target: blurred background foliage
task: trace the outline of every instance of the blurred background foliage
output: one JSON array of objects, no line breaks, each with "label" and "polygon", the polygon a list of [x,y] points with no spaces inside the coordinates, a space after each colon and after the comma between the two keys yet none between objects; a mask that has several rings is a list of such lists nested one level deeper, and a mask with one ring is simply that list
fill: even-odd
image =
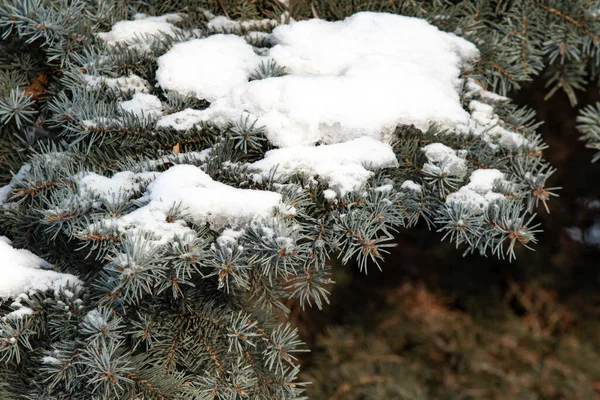
[{"label": "blurred background foliage", "polygon": [[[548,185],[562,187],[560,197],[549,202],[550,214],[538,213],[544,231],[534,253],[520,248],[516,261],[509,263],[475,255],[464,257],[451,245],[441,242],[424,227],[402,232],[398,237],[398,245],[383,265],[381,272],[373,268],[367,277],[352,268],[336,268],[331,305],[322,312],[297,313],[297,321],[312,352],[304,360],[304,379],[314,382],[308,388],[309,398],[339,400],[380,399],[600,399],[600,232],[597,225],[600,221],[600,164],[590,162],[595,152],[585,148],[576,129],[577,110],[571,106],[567,94],[559,92],[546,101],[545,77],[540,76],[509,95],[518,104],[532,107],[543,124],[539,129],[549,146],[543,155],[557,170]],[[577,91],[579,105],[592,104],[600,99],[598,85],[589,85],[588,91]]]}]

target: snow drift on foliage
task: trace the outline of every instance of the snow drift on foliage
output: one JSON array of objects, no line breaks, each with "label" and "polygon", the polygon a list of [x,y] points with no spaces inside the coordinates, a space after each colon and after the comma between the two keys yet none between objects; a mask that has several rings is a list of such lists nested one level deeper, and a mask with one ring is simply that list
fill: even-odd
[{"label": "snow drift on foliage", "polygon": [[260,63],[260,57],[256,55],[251,46],[241,37],[234,35],[216,35],[206,38],[193,40],[176,44],[164,55],[157,59],[158,68],[156,74],[156,78],[162,88],[173,90],[185,95],[194,95],[199,98],[214,101],[224,96],[234,86],[248,81],[248,74]]},{"label": "snow drift on foliage", "polygon": [[141,118],[147,117],[154,118],[159,118],[162,114],[162,104],[159,98],[153,95],[144,93],[135,93],[132,99],[130,100],[119,103],[119,108],[123,111],[131,113]]},{"label": "snow drift on foliage", "polygon": [[[183,164],[174,166],[164,172],[157,175],[155,180],[149,185],[141,201],[147,204],[124,216],[103,222],[114,227],[121,233],[138,236],[148,233],[152,234],[151,240],[157,244],[166,244],[176,236],[194,235],[194,231],[187,227],[184,221],[191,221],[199,225],[209,223],[212,230],[220,230],[228,226],[241,226],[256,219],[272,217],[277,211],[287,215],[294,212],[293,208],[283,205],[281,195],[274,192],[235,188],[213,180],[197,166]],[[113,176],[115,182],[102,184],[108,188],[115,188],[125,179],[132,180],[129,176]],[[105,195],[109,195],[112,191],[104,190]],[[168,215],[174,216],[171,220]]]},{"label": "snow drift on foliage", "polygon": [[183,18],[178,14],[166,14],[158,17],[145,15],[140,13],[136,15],[132,21],[119,21],[115,23],[110,31],[98,33],[98,37],[106,42],[108,46],[124,45],[144,51],[150,50],[152,41],[146,40],[149,36],[157,36],[167,34],[174,34],[178,28],[173,25],[172,22],[178,22]]},{"label": "snow drift on foliage", "polygon": [[[246,113],[265,126],[269,140],[278,147],[305,146],[320,142],[331,144],[366,136],[387,140],[389,134],[397,125],[412,124],[424,130],[433,122],[449,128],[468,123],[469,115],[461,106],[458,94],[460,67],[478,58],[478,51],[474,45],[452,34],[442,32],[423,20],[391,14],[364,12],[349,17],[343,21],[331,22],[314,19],[280,26],[274,29],[270,39],[277,44],[261,56],[255,54],[251,46],[239,37],[231,35],[216,35],[176,45],[158,60],[157,81],[161,87],[187,94],[194,93],[199,97],[213,102],[208,109],[195,114],[195,121],[208,120],[219,122],[238,120]],[[261,60],[273,60],[286,68],[289,75],[248,82],[248,78]]]},{"label": "snow drift on foliage", "polygon": [[52,266],[44,260],[27,250],[23,249],[15,249],[12,245],[11,241],[4,236],[0,236],[0,299],[14,298],[24,293],[28,294],[33,292],[50,290],[57,291],[65,285],[79,283],[78,278],[70,274],[59,273],[48,269]]},{"label": "snow drift on foliage", "polygon": [[377,169],[387,167],[394,167],[398,165],[396,157],[391,146],[369,137],[363,137],[343,143],[328,145],[287,148],[271,150],[265,154],[265,158],[252,164],[251,167],[257,168],[263,171],[261,177],[267,178],[274,169],[276,179],[295,174],[304,174],[310,176],[317,175],[325,180],[331,188],[336,189],[343,195],[350,191],[358,189],[364,184],[373,173],[366,168]]},{"label": "snow drift on foliage", "polygon": [[[424,131],[434,124],[459,132],[470,132],[481,137],[492,146],[514,149],[526,141],[518,134],[504,129],[491,104],[508,100],[484,90],[473,81],[460,79],[461,69],[473,63],[480,55],[473,44],[452,34],[443,32],[421,19],[383,13],[361,12],[342,21],[330,22],[317,19],[280,25],[269,36],[272,47],[258,51],[241,36],[220,33],[175,44],[157,60],[156,80],[159,87],[212,102],[206,110],[189,109],[162,116],[163,106],[157,96],[139,92],[119,105],[121,110],[158,119],[157,126],[185,130],[205,121],[220,124],[250,120],[263,127],[270,142],[278,148],[267,152],[263,159],[248,165],[257,183],[273,177],[281,182],[296,174],[318,178],[330,186],[326,194],[330,200],[361,188],[376,170],[398,165],[391,143],[393,129],[400,125],[413,125]],[[164,223],[174,209],[196,223],[208,223],[216,230],[242,225],[258,218],[265,218],[282,209],[281,195],[270,192],[239,189],[214,181],[199,168],[181,164],[163,173],[145,176],[117,174],[110,178],[92,174],[81,179],[80,190],[93,191],[94,182],[101,186],[94,193],[102,197],[120,192],[129,197],[154,178],[141,200],[147,204],[127,215],[110,220],[110,225],[118,231],[131,233],[154,232],[154,241],[164,242],[191,232],[182,218]],[[169,14],[161,17],[137,16],[135,20],[118,22],[110,32],[100,35],[109,43],[131,43],[137,32],[154,33],[167,32],[181,16]],[[432,143],[422,148],[428,160],[422,168],[432,173],[449,174],[463,180],[467,174],[466,151],[457,151],[439,143]],[[470,185],[448,197],[447,202],[462,200],[483,206],[492,198],[500,197],[492,183],[503,178],[497,170],[472,172]],[[261,64],[273,61],[285,68],[287,75],[249,81],[251,75]],[[251,29],[250,25],[213,16],[207,27],[212,32],[226,32]],[[459,93],[465,89],[465,97],[471,113],[462,107]],[[407,185],[401,187],[420,192],[420,185]],[[256,26],[273,27],[264,21],[253,21]],[[490,184],[478,185],[483,179]]]}]

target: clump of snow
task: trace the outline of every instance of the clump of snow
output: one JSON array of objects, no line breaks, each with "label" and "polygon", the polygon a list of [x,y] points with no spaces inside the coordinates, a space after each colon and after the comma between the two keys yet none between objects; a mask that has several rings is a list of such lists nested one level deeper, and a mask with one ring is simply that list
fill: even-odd
[{"label": "clump of snow", "polygon": [[[229,229],[225,229],[221,234],[216,240],[217,244],[223,247],[230,245],[236,245],[245,232],[243,229],[239,230]],[[240,250],[244,250],[241,247]]]},{"label": "clump of snow", "polygon": [[524,145],[528,141],[520,134],[506,129],[501,126],[501,121],[498,115],[494,113],[494,108],[490,105],[473,99],[469,104],[469,108],[471,111],[471,125],[474,133],[483,137],[484,140],[494,147],[494,143],[504,148],[515,150]]},{"label": "clump of snow", "polygon": [[392,183],[388,183],[380,186],[376,188],[375,189],[376,192],[386,193],[390,193],[393,189],[394,187]]},{"label": "clump of snow", "polygon": [[343,143],[329,145],[285,148],[268,151],[263,159],[249,165],[262,171],[259,179],[265,178],[271,175],[271,171],[275,169],[275,180],[299,173],[313,176],[317,175],[328,183],[331,189],[338,191],[342,196],[348,192],[357,189],[364,184],[373,174],[372,170],[388,167],[394,167],[398,165],[395,154],[391,146],[370,137],[363,137]]},{"label": "clump of snow", "polygon": [[57,358],[50,356],[44,356],[42,359],[42,363],[48,365],[59,365],[62,363]]},{"label": "clump of snow", "polygon": [[3,237],[0,241],[0,286],[0,299],[15,297],[23,293],[30,293],[38,291],[54,290],[56,293],[62,287],[68,284],[73,284],[80,283],[79,279],[73,275],[69,274],[60,273],[50,270],[51,265],[44,260],[27,250],[23,249],[15,249],[11,244],[10,240]]},{"label": "clump of snow", "polygon": [[419,194],[423,193],[422,192],[422,186],[418,184],[411,180],[407,180],[402,183],[401,188],[406,190],[413,191]]},{"label": "clump of snow", "polygon": [[107,87],[120,93],[134,92],[135,93],[148,93],[150,89],[150,84],[144,79],[135,74],[131,74],[115,78],[114,78],[84,74],[83,77],[88,86],[95,88],[99,87],[101,84],[105,84]]},{"label": "clump of snow", "polygon": [[203,111],[188,108],[178,112],[174,113],[161,117],[158,121],[156,125],[158,127],[170,127],[177,130],[184,131],[188,130],[203,121]]},{"label": "clump of snow", "polygon": [[332,201],[337,197],[337,193],[333,190],[329,189],[327,189],[323,191],[324,198],[330,201]]},{"label": "clump of snow", "polygon": [[[414,125],[424,130],[434,123],[450,128],[467,123],[470,115],[461,108],[458,94],[460,67],[478,57],[478,51],[474,45],[452,34],[442,32],[423,20],[391,14],[364,12],[336,22],[317,20],[303,21],[277,27],[271,35],[275,45],[261,57],[254,54],[252,47],[240,38],[236,40],[225,35],[217,35],[176,45],[159,60],[158,80],[160,85],[187,94],[191,93],[214,102],[209,108],[194,115],[202,120],[223,121],[237,120],[247,112],[266,128],[268,138],[275,146],[284,147],[312,145],[319,141],[329,144],[347,141],[362,136],[370,136],[386,140],[397,125]],[[290,73],[286,76],[247,82],[248,75],[261,59],[274,59]]]},{"label": "clump of snow", "polygon": [[21,307],[9,313],[3,317],[4,320],[9,319],[18,319],[28,315],[32,315],[34,312],[31,308],[22,306]]},{"label": "clump of snow", "polygon": [[223,96],[235,85],[247,82],[250,74],[259,64],[260,58],[247,43],[243,38],[235,35],[223,35],[219,34],[202,39],[197,39],[176,44],[165,54],[157,59],[156,79],[160,87],[177,91],[185,95],[194,95],[199,98],[213,101]]},{"label": "clump of snow", "polygon": [[159,98],[153,95],[144,93],[135,93],[132,99],[130,100],[119,103],[119,107],[122,111],[132,113],[141,118],[145,117],[156,118],[162,116],[162,104]]},{"label": "clump of snow", "polygon": [[457,153],[457,151],[441,143],[433,143],[423,147],[422,150],[429,161],[424,165],[431,171],[435,171],[439,174],[443,173],[461,178],[465,176],[467,172],[467,166],[466,161],[463,155]]},{"label": "clump of snow", "polygon": [[215,230],[220,230],[226,227],[240,227],[255,219],[270,217],[277,212],[286,213],[294,212],[283,205],[281,194],[273,192],[235,188],[213,180],[197,166],[183,164],[174,166],[162,173],[149,185],[145,194],[140,200],[148,203],[142,207],[124,216],[105,221],[120,232],[132,235],[141,235],[145,232],[152,232],[154,236],[153,240],[158,244],[165,244],[176,236],[183,236],[194,232],[180,219],[169,220],[168,216],[177,206],[187,218],[198,224],[208,223]]},{"label": "clump of snow", "polygon": [[479,169],[472,172],[470,176],[470,182],[466,185],[462,187],[456,192],[449,194],[446,199],[446,203],[458,203],[467,204],[479,209],[484,210],[493,200],[504,200],[505,196],[501,193],[493,192],[495,187],[504,180],[504,174],[500,171],[496,169]]},{"label": "clump of snow", "polygon": [[480,85],[472,79],[466,79],[465,86],[466,90],[465,95],[466,98],[471,98],[476,97],[481,99],[485,101],[498,102],[507,102],[511,100],[508,98],[486,90]]},{"label": "clump of snow", "polygon": [[213,18],[207,23],[207,27],[210,31],[224,33],[230,33],[237,32],[243,29],[247,31],[250,30],[275,28],[281,22],[271,19],[253,20],[235,21],[223,16],[218,16]]},{"label": "clump of snow", "polygon": [[150,51],[152,40],[145,40],[149,36],[171,35],[177,32],[178,28],[173,23],[181,21],[183,17],[179,14],[167,14],[160,16],[148,16],[144,14],[137,14],[132,21],[120,21],[114,24],[109,32],[102,32],[97,34],[99,38],[105,41],[108,46],[124,45],[144,51]]},{"label": "clump of snow", "polygon": [[471,133],[482,138],[492,149],[502,148],[514,151],[528,143],[527,139],[517,132],[512,131],[506,128],[504,123],[494,111],[494,104],[501,103],[507,103],[509,99],[484,89],[476,82],[472,79],[467,79],[465,85],[465,91],[464,96],[469,102],[470,117],[466,125],[458,124],[455,131],[462,133]]},{"label": "clump of snow", "polygon": [[100,330],[108,325],[108,323],[102,314],[98,309],[93,309],[87,313],[83,319],[83,324],[84,324],[97,329]]},{"label": "clump of snow", "polygon": [[113,197],[124,196],[129,196],[138,191],[150,181],[151,181],[160,173],[156,172],[135,173],[130,171],[125,171],[114,174],[111,178],[93,173],[88,173],[80,177],[78,184],[79,195],[83,198],[92,197],[98,197],[104,199],[109,199]]}]

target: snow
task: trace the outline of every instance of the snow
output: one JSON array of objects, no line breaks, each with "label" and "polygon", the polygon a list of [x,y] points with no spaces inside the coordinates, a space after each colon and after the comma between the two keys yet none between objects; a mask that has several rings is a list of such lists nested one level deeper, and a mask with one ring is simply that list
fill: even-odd
[{"label": "snow", "polygon": [[329,189],[327,189],[323,191],[324,198],[330,201],[332,201],[337,197],[337,193],[333,190]]},{"label": "snow", "polygon": [[43,364],[52,365],[59,365],[62,363],[57,358],[50,356],[45,356],[42,358],[42,362]]},{"label": "snow", "polygon": [[486,90],[472,79],[466,79],[465,86],[466,90],[465,97],[470,98],[477,97],[485,101],[498,102],[507,102],[511,100],[508,97],[502,96],[492,92]]},{"label": "snow", "polygon": [[156,127],[170,127],[176,130],[184,131],[188,130],[192,128],[203,120],[203,115],[202,111],[188,108],[187,109],[174,113],[164,116],[158,120]]},{"label": "snow", "polygon": [[98,309],[93,309],[86,314],[83,320],[83,323],[92,327],[96,328],[100,330],[107,326],[107,322],[101,313]]},{"label": "snow", "polygon": [[223,247],[230,245],[237,244],[239,240],[244,234],[244,230],[225,229],[221,234],[216,240],[219,245]]},{"label": "snow", "polygon": [[466,185],[462,187],[456,192],[449,194],[446,199],[446,203],[458,203],[467,204],[481,210],[485,210],[491,201],[498,200],[505,200],[505,195],[493,191],[496,185],[504,180],[504,174],[500,171],[496,169],[479,169],[472,172],[470,176],[470,182]]},{"label": "snow", "polygon": [[17,296],[23,293],[28,293],[40,291],[52,290],[56,292],[62,287],[68,284],[73,284],[80,283],[79,279],[73,275],[69,274],[60,273],[50,270],[51,265],[26,249],[15,249],[7,238],[3,237],[0,241],[0,275],[2,278],[0,281],[0,298],[5,299]]},{"label": "snow", "polygon": [[[452,34],[442,32],[420,19],[382,13],[362,12],[349,17],[343,21],[331,22],[316,19],[278,26],[270,36],[276,45],[268,50],[264,56],[258,56],[242,38],[219,35],[178,44],[159,59],[158,79],[160,86],[187,94],[193,93],[212,102],[208,109],[194,114],[195,120],[210,120],[218,123],[237,120],[247,113],[265,126],[269,140],[277,147],[308,146],[320,142],[331,145],[367,135],[387,141],[396,125],[413,124],[424,131],[433,123],[449,128],[468,123],[469,114],[461,107],[458,94],[460,68],[478,57],[478,52],[474,45]],[[247,77],[261,59],[273,59],[290,73],[286,76],[247,82]]]},{"label": "snow", "polygon": [[119,21],[114,24],[109,32],[104,32],[98,33],[98,37],[106,42],[107,46],[115,46],[119,44],[145,51],[149,51],[151,47],[151,40],[138,40],[149,36],[172,35],[179,30],[171,22],[178,22],[182,20],[182,16],[178,14],[167,14],[160,16],[147,16],[143,14],[137,14],[132,21]]},{"label": "snow", "polygon": [[119,107],[122,111],[132,113],[141,118],[147,117],[156,118],[162,116],[162,105],[160,99],[154,95],[143,93],[135,93],[132,99],[130,100],[119,103]]},{"label": "snow", "polygon": [[198,224],[208,223],[214,231],[230,227],[240,227],[256,219],[270,217],[278,211],[282,213],[294,212],[282,204],[281,194],[273,192],[235,188],[213,180],[199,168],[192,165],[183,164],[174,166],[162,173],[149,185],[145,194],[140,200],[148,203],[125,216],[106,221],[120,232],[132,235],[141,235],[145,232],[153,232],[152,240],[157,244],[165,244],[176,236],[183,236],[195,232],[186,226],[183,220],[178,219],[168,222],[166,217],[174,207],[178,207],[187,218]]},{"label": "snow", "polygon": [[89,87],[96,88],[103,84],[104,84],[109,88],[118,92],[123,93],[131,92],[138,93],[148,93],[150,88],[149,82],[135,74],[131,74],[115,78],[100,76],[96,76],[85,74],[82,76]]},{"label": "snow", "polygon": [[20,308],[7,314],[3,318],[4,320],[9,319],[14,319],[23,318],[23,317],[28,315],[32,315],[34,312],[31,308],[22,306]]},{"label": "snow", "polygon": [[491,142],[490,144],[497,144],[504,148],[515,150],[524,145],[528,142],[521,134],[506,129],[501,126],[502,123],[498,115],[494,113],[494,108],[490,105],[473,99],[469,104],[469,108],[471,111],[471,125],[474,133],[479,136],[481,135],[486,142]]},{"label": "snow", "polygon": [[275,168],[275,179],[280,179],[299,173],[311,176],[317,175],[329,184],[330,188],[339,192],[342,196],[348,192],[361,188],[373,174],[372,170],[388,167],[394,167],[398,165],[395,154],[391,146],[370,137],[363,137],[343,143],[310,147],[290,147],[268,151],[263,159],[249,165],[262,171],[261,177],[266,178],[271,175],[271,170]]},{"label": "snow", "polygon": [[109,199],[121,196],[129,196],[140,190],[146,183],[153,180],[158,174],[157,172],[136,173],[129,171],[125,171],[114,174],[111,178],[94,173],[88,173],[81,176],[78,182],[79,193],[82,198],[86,198],[90,196],[97,197],[104,199]]},{"label": "snow", "polygon": [[266,29],[272,28],[278,25],[278,21],[271,19],[253,20],[235,21],[223,16],[218,16],[213,18],[208,22],[207,27],[210,31],[226,33],[230,33],[237,32],[241,30]]},{"label": "snow", "polygon": [[393,189],[394,188],[393,184],[389,183],[380,186],[376,188],[375,189],[376,192],[386,193],[390,193]]},{"label": "snow", "polygon": [[218,16],[212,19],[207,23],[207,28],[212,31],[227,32],[231,32],[236,30],[240,28],[241,24],[240,22],[232,20],[224,16]]},{"label": "snow", "polygon": [[194,95],[199,98],[213,101],[223,96],[235,85],[247,82],[249,74],[258,66],[260,59],[242,37],[234,35],[217,34],[203,39],[197,39],[176,44],[168,52],[157,59],[158,68],[156,74],[158,85],[164,89],[174,90],[185,95]]},{"label": "snow", "polygon": [[407,180],[402,183],[401,188],[407,190],[416,192],[420,194],[422,193],[422,189],[421,185],[418,184],[411,180]]},{"label": "snow", "polygon": [[424,167],[428,167],[429,169],[438,173],[443,173],[461,178],[465,176],[467,172],[466,160],[458,155],[457,151],[441,143],[433,143],[422,147],[422,150],[425,154],[428,160]]}]

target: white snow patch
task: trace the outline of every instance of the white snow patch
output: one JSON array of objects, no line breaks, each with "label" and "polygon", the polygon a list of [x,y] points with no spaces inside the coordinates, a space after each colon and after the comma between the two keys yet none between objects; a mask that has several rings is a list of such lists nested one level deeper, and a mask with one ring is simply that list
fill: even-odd
[{"label": "white snow patch", "polygon": [[203,111],[188,108],[178,112],[174,113],[164,116],[158,120],[156,127],[170,127],[179,130],[183,131],[188,130],[192,128],[197,124],[203,121]]},{"label": "white snow patch", "polygon": [[274,192],[235,188],[213,180],[197,166],[182,164],[172,167],[158,176],[148,187],[146,193],[140,200],[149,202],[146,205],[124,216],[105,221],[123,233],[134,235],[141,235],[145,232],[151,232],[155,236],[151,239],[157,244],[164,244],[176,237],[195,233],[180,219],[167,222],[168,213],[177,206],[186,217],[198,224],[209,223],[214,231],[229,227],[240,227],[255,219],[273,216],[277,211],[288,215],[294,211],[283,205],[281,195]]},{"label": "white snow patch", "polygon": [[148,36],[172,35],[178,31],[178,28],[171,23],[181,21],[183,17],[179,14],[167,14],[160,16],[147,16],[144,14],[137,14],[132,21],[119,21],[113,25],[111,30],[107,32],[102,32],[97,34],[99,38],[105,41],[108,46],[115,46],[118,44],[126,45],[132,48],[136,48],[143,51],[150,51],[152,40],[146,40]]},{"label": "white snow patch", "polygon": [[0,241],[0,275],[2,278],[0,281],[0,298],[4,299],[17,296],[23,293],[30,293],[38,291],[54,290],[56,293],[63,285],[80,283],[79,279],[73,275],[69,274],[59,273],[48,269],[52,266],[44,260],[27,250],[13,248],[8,239]]},{"label": "white snow patch", "polygon": [[330,201],[332,201],[337,197],[337,193],[333,190],[329,189],[327,189],[323,191],[324,198]]},{"label": "white snow patch", "polygon": [[102,328],[108,325],[108,323],[104,318],[101,313],[98,309],[93,309],[86,314],[82,322],[96,328]]},{"label": "white snow patch", "polygon": [[310,147],[290,147],[268,151],[263,159],[249,165],[262,171],[261,178],[269,176],[271,170],[275,168],[275,179],[280,179],[298,173],[313,176],[317,175],[328,183],[331,189],[338,191],[342,196],[348,192],[356,189],[365,184],[374,172],[369,171],[387,167],[394,167],[398,165],[395,154],[391,146],[370,137],[363,137],[343,143]]},{"label": "white snow patch", "polygon": [[421,151],[424,151],[428,161],[424,166],[433,171],[463,178],[467,172],[466,160],[457,153],[457,151],[441,143],[433,143],[423,147]]},{"label": "white snow patch", "polygon": [[178,44],[159,59],[158,79],[161,86],[214,101],[209,108],[195,115],[203,120],[222,121],[238,120],[245,112],[258,119],[258,124],[266,127],[268,137],[275,146],[284,147],[312,145],[318,141],[328,144],[347,141],[364,135],[387,140],[396,125],[413,124],[424,131],[433,123],[449,128],[468,123],[469,114],[461,108],[458,94],[460,67],[478,57],[479,53],[474,45],[452,34],[442,32],[422,19],[382,13],[362,12],[336,23],[319,20],[303,21],[277,27],[271,35],[276,45],[267,51],[263,59],[273,59],[290,73],[286,76],[247,82],[248,75],[261,59],[243,39],[219,35]]},{"label": "white snow patch", "polygon": [[473,99],[469,104],[469,108],[471,111],[471,124],[472,130],[477,136],[482,136],[485,141],[492,145],[496,144],[500,146],[511,150],[515,150],[527,143],[527,140],[520,134],[516,132],[510,131],[502,127],[502,122],[497,114],[495,114],[493,106]]},{"label": "white snow patch", "polygon": [[199,98],[213,101],[223,96],[235,85],[247,82],[249,74],[259,65],[260,58],[246,42],[243,38],[235,35],[228,35],[218,34],[206,38],[193,40],[176,44],[165,54],[157,59],[158,68],[156,74],[158,85],[164,89],[174,90],[186,95],[194,95]]},{"label": "white snow patch", "polygon": [[50,356],[45,356],[42,358],[42,362],[43,364],[52,365],[59,365],[62,363],[57,358]]},{"label": "white snow patch", "polygon": [[115,174],[111,177],[107,177],[94,173],[89,173],[80,177],[78,184],[79,195],[83,198],[95,197],[99,197],[103,199],[109,199],[121,196],[128,196],[140,190],[142,186],[153,180],[160,173],[156,172],[135,173],[130,171],[123,171]]},{"label": "white snow patch", "polygon": [[105,83],[107,87],[120,93],[134,92],[135,93],[148,93],[150,89],[150,84],[144,79],[135,74],[130,74],[127,76],[123,76],[115,78],[100,76],[96,76],[85,74],[82,76],[89,87],[96,88]]},{"label": "white snow patch", "polygon": [[223,247],[231,244],[237,244],[239,240],[244,234],[244,230],[225,229],[221,234],[216,240],[219,245]]},{"label": "white snow patch", "polygon": [[511,100],[508,97],[502,96],[492,92],[486,90],[476,82],[470,78],[466,80],[466,90],[465,97],[470,98],[476,97],[485,101],[498,102],[507,102]]},{"label": "white snow patch", "polygon": [[476,207],[482,210],[486,209],[490,202],[494,200],[504,200],[505,196],[501,193],[494,192],[493,190],[496,185],[504,180],[504,174],[498,170],[494,169],[479,169],[472,172],[470,176],[470,182],[466,185],[462,187],[456,192],[449,194],[446,199],[446,203],[458,203],[467,204],[471,206]]},{"label": "white snow patch", "polygon": [[235,21],[223,16],[218,16],[213,18],[208,22],[207,27],[210,31],[224,33],[228,33],[237,32],[241,30],[247,30],[266,29],[273,28],[280,24],[279,21],[271,19],[253,20]]},{"label": "white snow patch", "polygon": [[127,101],[121,102],[118,104],[120,109],[125,112],[129,112],[141,118],[144,117],[157,118],[162,116],[162,104],[159,98],[153,95],[144,93],[135,93],[132,99]]},{"label": "white snow patch", "polygon": [[394,188],[393,184],[389,183],[380,186],[376,188],[375,189],[376,192],[386,193],[390,193],[393,189]]},{"label": "white snow patch", "polygon": [[422,193],[422,189],[421,185],[418,184],[411,180],[407,180],[402,183],[401,188],[407,190],[416,192],[420,194]]},{"label": "white snow patch", "polygon": [[32,309],[28,307],[21,306],[21,307],[16,310],[9,313],[5,316],[3,318],[4,320],[9,319],[17,319],[22,318],[27,315],[31,315],[34,313]]}]

